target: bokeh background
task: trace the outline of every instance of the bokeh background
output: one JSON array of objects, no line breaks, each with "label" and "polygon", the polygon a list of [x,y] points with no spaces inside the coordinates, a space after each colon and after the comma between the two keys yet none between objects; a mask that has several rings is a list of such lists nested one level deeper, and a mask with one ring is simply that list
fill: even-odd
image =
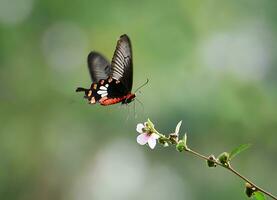
[{"label": "bokeh background", "polygon": [[[189,146],[207,155],[212,153],[217,155],[223,151],[228,151],[243,143],[251,143],[253,147],[234,160],[233,164],[239,171],[273,193],[277,195],[277,148],[276,144],[277,138],[277,61],[276,57],[277,49],[277,0],[236,0],[230,1],[214,0],[200,1],[191,0],[163,1],[153,0],[128,1],[64,0],[0,0],[0,166],[0,199],[7,200],[17,199],[24,200],[36,199],[67,200],[114,200],[187,199],[191,200],[210,199],[246,199],[243,182],[223,169],[209,169],[204,162],[189,155],[176,152],[173,148],[163,148],[159,146],[154,150],[136,143],[136,124],[150,118],[161,132],[173,132],[179,120],[183,120],[181,132],[188,132]],[[134,90],[149,77],[150,81],[138,94],[138,99],[142,102],[143,106],[136,102],[136,110],[134,114],[134,103],[127,106],[116,105],[107,107],[97,105],[91,106],[74,90],[78,86],[89,87],[90,79],[86,65],[86,57],[91,50],[98,50],[111,59],[118,37],[125,32],[131,37],[134,57]]]}]

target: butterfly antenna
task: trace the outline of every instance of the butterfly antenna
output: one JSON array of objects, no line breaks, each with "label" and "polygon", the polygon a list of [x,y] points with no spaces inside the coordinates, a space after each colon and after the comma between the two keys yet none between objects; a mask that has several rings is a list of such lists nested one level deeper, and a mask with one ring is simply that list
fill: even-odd
[{"label": "butterfly antenna", "polygon": [[146,82],[137,88],[134,93],[135,93],[140,89],[146,85],[147,85],[149,81],[148,77],[146,81]]}]

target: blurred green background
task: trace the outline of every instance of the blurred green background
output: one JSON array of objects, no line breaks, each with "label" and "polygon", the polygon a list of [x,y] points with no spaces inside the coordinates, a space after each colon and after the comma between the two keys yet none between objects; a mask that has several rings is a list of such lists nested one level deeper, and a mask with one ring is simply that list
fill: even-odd
[{"label": "blurred green background", "polygon": [[[188,132],[190,147],[206,154],[217,154],[229,150],[243,143],[252,143],[252,148],[234,160],[233,164],[239,171],[273,193],[277,195],[277,175],[276,171],[277,159],[277,92],[276,88],[277,80],[277,37],[277,0],[235,0],[231,1],[219,0],[140,1],[50,0],[0,0],[0,147],[0,199],[7,200],[13,199],[28,200],[33,199],[92,200],[187,199],[191,200],[212,199],[246,199],[244,192],[244,183],[223,169],[209,169],[204,162],[189,155],[177,153],[173,148],[157,147],[154,151],[145,146],[139,146],[136,142],[136,124],[151,118],[159,131],[172,132],[179,120],[183,120],[181,132]],[[92,50],[98,50],[111,59],[118,37],[126,32],[132,40],[134,63],[134,90],[149,77],[150,81],[138,94],[138,99],[144,103],[142,107],[136,102],[136,118],[134,112],[134,103],[127,106],[116,105],[107,107],[96,105],[91,106],[74,90],[78,86],[89,87],[90,80],[86,64],[87,54]]]}]

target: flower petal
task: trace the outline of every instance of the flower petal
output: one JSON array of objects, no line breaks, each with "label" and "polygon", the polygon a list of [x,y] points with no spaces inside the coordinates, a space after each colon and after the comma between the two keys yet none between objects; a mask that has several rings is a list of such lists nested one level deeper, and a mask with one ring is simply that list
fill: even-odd
[{"label": "flower petal", "polygon": [[141,145],[145,145],[148,141],[150,137],[150,136],[145,133],[143,133],[137,136],[137,143]]},{"label": "flower petal", "polygon": [[148,144],[151,149],[154,149],[156,145],[156,141],[155,137],[152,136],[153,134],[149,137],[148,142]]},{"label": "flower petal", "polygon": [[152,133],[151,136],[152,137],[156,139],[160,138],[160,136],[158,134],[154,133]]},{"label": "flower petal", "polygon": [[180,120],[176,127],[175,132],[176,135],[179,135],[179,131],[182,123],[182,119],[181,122]]},{"label": "flower petal", "polygon": [[137,124],[136,131],[140,133],[143,133],[143,128],[145,127],[142,123],[138,123],[140,124]]}]

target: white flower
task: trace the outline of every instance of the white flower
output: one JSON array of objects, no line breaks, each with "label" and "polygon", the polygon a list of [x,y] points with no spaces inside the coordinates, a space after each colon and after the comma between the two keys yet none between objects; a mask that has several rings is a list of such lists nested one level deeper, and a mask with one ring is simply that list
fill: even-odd
[{"label": "white flower", "polygon": [[137,143],[141,145],[145,145],[147,142],[149,146],[151,149],[154,149],[156,145],[156,141],[160,136],[158,134],[149,132],[150,131],[147,131],[146,123],[142,124],[143,123],[139,123],[138,125],[137,123],[136,131],[141,134],[137,136]]}]

